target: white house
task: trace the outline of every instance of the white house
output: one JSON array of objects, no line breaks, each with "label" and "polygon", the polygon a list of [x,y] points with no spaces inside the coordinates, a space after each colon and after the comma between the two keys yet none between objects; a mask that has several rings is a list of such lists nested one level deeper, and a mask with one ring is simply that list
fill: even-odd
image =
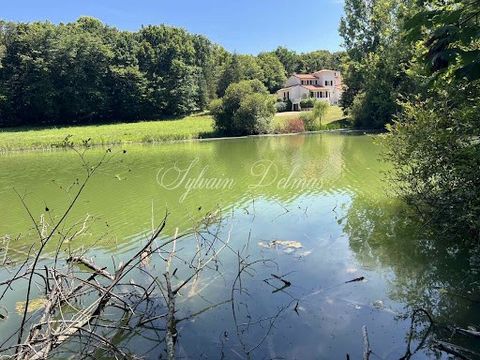
[{"label": "white house", "polygon": [[327,101],[331,104],[337,104],[341,98],[342,92],[342,81],[340,71],[323,69],[310,74],[295,74],[288,78],[285,84],[285,87],[277,91],[278,98],[284,101],[290,100],[292,104],[292,110],[296,111],[300,110],[300,101],[309,97],[315,98],[319,100]]}]

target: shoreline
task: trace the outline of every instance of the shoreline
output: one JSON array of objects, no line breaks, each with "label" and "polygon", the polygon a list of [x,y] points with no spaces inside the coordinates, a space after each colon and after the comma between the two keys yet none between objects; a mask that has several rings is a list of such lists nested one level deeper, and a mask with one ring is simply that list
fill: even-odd
[{"label": "shoreline", "polygon": [[[136,142],[137,141],[116,143],[94,144],[90,145],[89,148],[114,147],[118,147],[134,145],[151,145],[155,146],[163,144],[168,144],[192,142],[203,142],[240,139],[270,137],[275,137],[307,135],[311,135],[325,133],[339,133],[357,135],[380,133],[378,131],[365,129],[341,128],[343,129],[329,129],[294,133],[276,134],[261,134],[255,135],[235,136],[227,137],[229,136],[209,137],[201,138],[181,139],[175,140]],[[23,148],[0,150],[0,156],[5,156],[9,154],[13,154],[35,152],[53,152],[70,150],[68,147],[60,147],[50,146],[52,147]],[[85,146],[81,145],[77,146],[81,148]]]}]

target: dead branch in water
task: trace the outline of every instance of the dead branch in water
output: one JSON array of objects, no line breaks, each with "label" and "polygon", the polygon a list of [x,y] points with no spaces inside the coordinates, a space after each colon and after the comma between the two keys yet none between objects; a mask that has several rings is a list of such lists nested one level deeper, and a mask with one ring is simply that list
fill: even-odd
[{"label": "dead branch in water", "polygon": [[435,347],[440,350],[447,353],[448,354],[456,356],[454,357],[456,358],[464,360],[469,360],[478,359],[480,356],[480,354],[474,352],[470,350],[460,346],[443,341],[439,341],[437,339],[434,343]]},{"label": "dead branch in water", "polygon": [[101,268],[97,266],[92,262],[80,256],[71,256],[66,260],[67,262],[78,263],[83,265],[92,270],[97,274],[99,274],[110,280],[114,281],[114,278],[109,272],[104,269],[106,268]]},{"label": "dead branch in water", "polygon": [[480,338],[480,333],[479,331],[469,330],[471,329],[466,329],[455,327],[454,329],[455,331],[460,333],[466,335],[478,338]]},{"label": "dead branch in water", "polygon": [[[0,352],[7,354],[16,359],[45,359],[54,351],[72,342],[84,349],[85,353],[102,350],[114,357],[124,358],[128,352],[114,344],[113,339],[99,332],[104,326],[119,329],[126,328],[116,321],[128,316],[133,324],[125,326],[129,330],[145,328],[158,334],[164,340],[168,359],[175,359],[177,331],[176,326],[178,322],[194,317],[219,305],[212,305],[180,320],[176,319],[176,298],[202,271],[209,268],[210,264],[218,260],[220,253],[228,246],[229,238],[221,242],[220,246],[214,246],[215,240],[209,241],[208,246],[202,245],[194,266],[189,266],[184,279],[174,281],[171,271],[177,255],[176,244],[180,239],[193,238],[190,232],[178,235],[178,230],[174,237],[163,241],[157,246],[152,246],[163,231],[167,222],[168,212],[162,221],[143,246],[130,257],[119,265],[114,272],[109,272],[106,267],[100,267],[93,261],[81,255],[71,254],[63,260],[60,255],[50,262],[37,263],[32,258],[28,264],[22,264],[25,273],[21,276],[16,273],[12,281],[5,283],[8,291],[11,284],[18,279],[41,278],[45,288],[40,292],[47,294],[42,307],[31,316],[25,318],[21,325],[30,327],[21,331],[20,327],[13,335],[27,332],[27,336],[22,335],[21,341],[9,346],[2,345]],[[147,258],[158,255],[160,261],[165,261],[160,254],[168,245],[173,245],[166,260],[166,270],[163,281],[149,273]],[[147,285],[137,284],[133,281],[133,276],[136,271],[146,275],[152,280]],[[156,322],[164,320],[166,326],[159,327]],[[79,271],[78,265],[86,267],[89,271]],[[113,318],[111,314],[120,312],[124,314]],[[45,274],[40,274],[40,268],[45,269]],[[26,305],[31,301],[28,294]],[[167,290],[162,300],[163,289]],[[131,273],[132,279],[126,279]],[[220,305],[227,303],[223,301]]]},{"label": "dead branch in water", "polygon": [[[430,314],[425,310],[421,308],[414,310],[411,316],[411,320],[407,343],[407,348],[404,356],[403,356],[398,360],[408,360],[421,349],[423,348],[433,326],[433,320]],[[415,349],[412,352],[411,346],[414,336],[416,332],[416,323],[420,314],[426,315],[424,316],[429,320],[429,325],[426,332],[424,333]]]},{"label": "dead branch in water", "polygon": [[[19,327],[0,345],[0,355],[20,360],[33,359],[44,359],[55,354],[84,354],[102,352],[99,356],[117,358],[136,357],[117,343],[116,337],[126,337],[125,332],[142,337],[142,328],[156,336],[158,345],[164,342],[168,359],[175,359],[176,354],[177,326],[179,322],[192,318],[230,301],[212,304],[186,317],[177,320],[177,298],[184,289],[191,286],[196,294],[206,288],[197,289],[196,284],[201,273],[206,270],[219,272],[220,255],[224,249],[230,249],[230,232],[227,239],[220,239],[219,230],[213,232],[209,229],[215,224],[210,215],[191,230],[179,235],[177,230],[172,238],[164,238],[160,241],[167,222],[168,211],[141,248],[118,265],[114,258],[111,265],[104,264],[100,266],[86,256],[88,249],[72,250],[70,244],[86,231],[88,218],[69,227],[65,225],[68,217],[96,170],[110,158],[111,151],[107,150],[99,162],[92,167],[86,160],[83,153],[79,153],[87,174],[83,182],[76,181],[78,188],[66,209],[56,221],[51,216],[47,222],[44,216],[37,222],[24,197],[19,195],[20,200],[33,224],[38,240],[37,248],[31,247],[24,262],[20,264],[9,280],[0,283],[4,287],[2,296],[13,291],[12,284],[24,280],[27,284]],[[197,240],[197,251],[190,261],[181,258],[176,249],[177,240]],[[158,256],[157,263],[166,262],[166,270],[162,278],[150,273],[150,258]],[[147,277],[148,283],[136,283],[134,279]],[[107,335],[100,329],[116,329]],[[54,257],[46,249],[54,247]],[[175,275],[181,266],[182,277]],[[6,251],[3,257],[4,266],[8,255]],[[40,294],[42,298],[34,299],[35,294]],[[164,258],[161,253],[168,253],[168,258]]]},{"label": "dead branch in water", "polygon": [[368,333],[366,325],[365,324],[362,328],[363,339],[364,347],[363,356],[363,360],[368,360],[370,359],[370,355],[372,351],[370,347],[369,339],[368,337]]}]

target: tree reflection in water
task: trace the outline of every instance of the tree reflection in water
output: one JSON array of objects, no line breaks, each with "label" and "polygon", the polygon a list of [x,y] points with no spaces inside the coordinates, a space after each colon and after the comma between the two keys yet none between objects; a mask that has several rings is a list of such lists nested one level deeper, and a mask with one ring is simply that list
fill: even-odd
[{"label": "tree reflection in water", "polygon": [[[429,318],[423,314],[416,313],[413,340],[418,344],[426,337],[425,346],[431,349],[436,355],[441,356],[438,350],[445,342],[470,349],[474,354],[455,348],[461,353],[457,354],[469,359],[478,358],[480,351],[478,338],[459,333],[455,328],[471,329],[480,325],[480,245],[468,243],[461,235],[437,230],[433,224],[420,225],[414,213],[396,200],[375,200],[359,197],[353,201],[347,217],[344,230],[349,236],[350,247],[360,263],[367,267],[379,267],[391,269],[395,275],[389,290],[389,298],[407,305],[400,318],[408,318],[418,309],[423,309],[431,315],[434,323],[429,333]],[[405,336],[408,342],[409,334]]]}]

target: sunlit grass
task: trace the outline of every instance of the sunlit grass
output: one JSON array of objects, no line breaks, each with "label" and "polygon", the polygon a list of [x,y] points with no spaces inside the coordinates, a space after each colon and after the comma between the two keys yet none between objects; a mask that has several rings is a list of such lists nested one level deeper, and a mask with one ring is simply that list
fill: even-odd
[{"label": "sunlit grass", "polygon": [[[169,141],[194,139],[211,137],[215,137],[213,118],[207,114],[201,114],[173,120],[146,121],[131,123],[109,124],[86,126],[56,127],[42,128],[14,128],[0,129],[0,151],[35,149],[48,149],[62,147],[66,139],[76,145],[80,145],[86,140],[90,139],[88,144],[97,145],[117,145],[131,143],[157,143]],[[344,118],[342,110],[336,106],[331,106],[323,122],[324,125],[332,124]],[[274,127],[282,127],[288,119],[300,117],[298,112],[296,113],[278,113],[274,119]]]},{"label": "sunlit grass", "polygon": [[6,129],[0,130],[0,151],[28,149],[43,149],[61,147],[66,137],[75,144],[82,144],[84,140],[90,139],[89,143],[93,145],[109,145],[131,143],[148,143],[194,139],[213,136],[214,130],[212,117],[208,115],[197,115],[174,120],[148,121],[131,123],[109,124],[90,126],[61,127],[38,129]]}]

